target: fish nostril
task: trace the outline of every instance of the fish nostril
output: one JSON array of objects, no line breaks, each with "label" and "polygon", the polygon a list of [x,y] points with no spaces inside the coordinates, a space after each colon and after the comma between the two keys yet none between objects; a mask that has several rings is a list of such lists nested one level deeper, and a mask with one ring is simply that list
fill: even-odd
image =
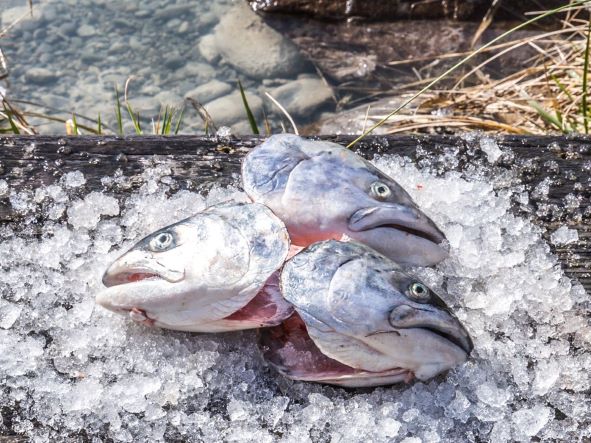
[{"label": "fish nostril", "polygon": [[415,316],[415,310],[410,306],[406,305],[402,305],[394,309],[390,312],[389,319],[390,324],[395,327],[405,327],[405,324]]}]

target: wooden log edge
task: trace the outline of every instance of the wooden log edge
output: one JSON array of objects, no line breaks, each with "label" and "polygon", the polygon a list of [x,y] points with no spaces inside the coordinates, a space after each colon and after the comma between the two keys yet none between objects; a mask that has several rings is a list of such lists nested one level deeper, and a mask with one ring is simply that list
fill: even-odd
[{"label": "wooden log edge", "polygon": [[[551,233],[560,226],[565,225],[578,231],[579,241],[559,247],[550,245],[568,276],[579,280],[587,292],[591,293],[591,138],[582,136],[573,137],[503,136],[495,138],[503,154],[496,163],[490,165],[486,152],[482,150],[479,136],[369,136],[355,146],[355,151],[367,158],[385,154],[395,154],[407,157],[421,165],[429,165],[440,173],[453,169],[462,172],[485,165],[486,174],[500,176],[510,171],[507,187],[521,183],[531,196],[526,206],[514,205],[514,212],[528,218],[545,229],[544,237],[548,240]],[[0,136],[0,180],[6,180],[11,190],[31,190],[54,183],[67,172],[82,171],[86,179],[84,191],[105,189],[101,179],[118,171],[127,176],[137,176],[150,164],[165,159],[171,163],[173,179],[178,180],[181,188],[192,189],[206,192],[214,183],[227,184],[235,183],[242,157],[263,139],[257,137],[227,138],[192,136],[167,137],[163,136],[103,137],[87,136],[69,137],[45,136]],[[9,195],[0,195],[0,225],[15,224],[21,217],[10,203]],[[531,193],[544,179],[550,182],[548,197],[539,199]],[[324,136],[319,138],[343,144],[349,143],[353,138],[349,136]],[[441,162],[438,158],[445,153],[455,159],[454,165]],[[131,189],[108,189],[116,194],[129,192]]]}]

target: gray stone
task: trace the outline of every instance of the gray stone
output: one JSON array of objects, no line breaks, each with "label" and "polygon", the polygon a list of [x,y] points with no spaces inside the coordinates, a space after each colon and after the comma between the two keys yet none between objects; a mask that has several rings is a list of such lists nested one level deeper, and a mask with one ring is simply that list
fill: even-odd
[{"label": "gray stone", "polygon": [[45,68],[31,68],[25,73],[26,81],[39,85],[43,85],[55,82],[58,78],[58,74]]},{"label": "gray stone", "polygon": [[209,34],[200,39],[198,46],[199,51],[203,58],[210,63],[214,63],[219,59],[220,55],[219,51],[216,44],[216,40],[214,36]]},{"label": "gray stone", "polygon": [[90,37],[96,35],[96,29],[92,26],[87,24],[83,24],[77,31],[78,36],[83,37]]},{"label": "gray stone", "polygon": [[19,20],[25,20],[31,18],[29,14],[30,10],[28,6],[18,6],[10,8],[3,10],[0,14],[2,27],[7,27],[12,24]]},{"label": "gray stone", "polygon": [[192,13],[195,6],[191,4],[185,4],[183,5],[172,5],[159,10],[154,14],[155,18],[163,20],[169,20],[175,18],[184,17],[188,14]]},{"label": "gray stone", "polygon": [[63,35],[68,36],[73,35],[76,33],[77,29],[77,25],[71,22],[64,22],[59,26],[58,31],[62,33]]},{"label": "gray stone", "polygon": [[184,101],[182,97],[175,93],[171,91],[163,91],[159,93],[153,98],[162,106],[166,106],[181,107]]},{"label": "gray stone", "polygon": [[224,60],[246,75],[258,79],[273,77],[294,77],[305,67],[305,62],[295,45],[290,41],[264,23],[262,19],[249,9],[245,2],[240,2],[230,9],[223,17],[215,29],[215,39],[216,45]]},{"label": "gray stone", "polygon": [[[205,108],[213,119],[217,126],[230,126],[243,121],[247,121],[247,116],[239,90],[232,93],[205,104]],[[245,92],[249,106],[258,123],[262,117],[263,102],[261,98],[249,92]]]},{"label": "gray stone", "polygon": [[188,62],[182,69],[175,73],[174,78],[181,79],[189,77],[196,82],[202,82],[210,80],[216,76],[216,71],[211,65],[203,63],[193,62]]},{"label": "gray stone", "polygon": [[[155,97],[143,96],[133,97],[129,98],[129,102],[131,107],[134,112],[139,113],[143,117],[156,115],[160,108],[160,103]],[[121,94],[122,113],[126,114],[125,105],[122,95]]]},{"label": "gray stone", "polygon": [[181,22],[179,26],[178,25],[177,33],[182,34],[186,34],[189,29],[190,24],[186,21],[182,21],[184,22]]},{"label": "gray stone", "polygon": [[317,112],[321,106],[331,101],[333,98],[332,89],[324,83],[321,79],[315,78],[303,77],[274,89],[270,93],[288,112],[291,116],[307,119],[311,119]]},{"label": "gray stone", "polygon": [[190,97],[195,99],[202,103],[207,103],[217,98],[228,94],[232,90],[232,86],[230,84],[214,79],[205,84],[203,84],[189,91],[185,94],[185,98]]},{"label": "gray stone", "polygon": [[167,68],[172,70],[176,70],[180,68],[185,64],[186,60],[187,59],[179,54],[175,54],[173,53],[168,55],[164,62],[164,64]]}]

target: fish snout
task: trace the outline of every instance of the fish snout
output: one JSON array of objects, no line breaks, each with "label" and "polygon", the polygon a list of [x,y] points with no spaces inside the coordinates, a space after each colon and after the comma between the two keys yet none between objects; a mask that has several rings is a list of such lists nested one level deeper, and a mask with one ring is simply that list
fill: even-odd
[{"label": "fish snout", "polygon": [[177,270],[166,267],[161,263],[151,254],[145,251],[139,250],[131,250],[111,264],[102,277],[102,282],[106,287],[110,287],[143,280],[158,278],[163,279],[169,282],[173,283],[181,281],[184,277],[184,270]]},{"label": "fish snout", "polygon": [[349,229],[355,232],[362,231],[366,231],[377,227],[391,228],[411,234],[425,239],[436,244],[440,244],[446,239],[445,236],[432,220],[424,214],[417,208],[401,204],[385,203],[376,206],[359,209],[349,218]]},{"label": "fish snout", "polygon": [[427,331],[444,339],[463,350],[468,356],[474,348],[473,343],[469,334],[465,328],[455,316],[446,308],[424,305],[420,307],[412,306],[407,304],[403,304],[394,308],[389,315],[389,322],[391,326],[397,329],[419,328]]}]

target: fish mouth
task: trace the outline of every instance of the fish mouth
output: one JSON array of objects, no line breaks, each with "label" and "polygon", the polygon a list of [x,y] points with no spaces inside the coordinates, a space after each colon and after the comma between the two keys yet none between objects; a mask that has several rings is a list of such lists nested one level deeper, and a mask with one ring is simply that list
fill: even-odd
[{"label": "fish mouth", "polygon": [[474,347],[471,337],[465,328],[461,323],[446,307],[442,308],[424,306],[420,307],[404,304],[392,309],[389,315],[389,322],[391,326],[398,330],[418,328],[427,331],[439,337],[464,351],[469,356]]},{"label": "fish mouth", "polygon": [[422,238],[426,240],[436,244],[440,244],[443,240],[442,235],[444,234],[439,235],[432,232],[428,232],[424,231],[400,224],[386,223],[387,224],[379,225],[375,226],[375,228],[388,228],[397,230],[411,235],[417,237]]},{"label": "fish mouth", "polygon": [[359,209],[350,217],[348,226],[351,231],[355,232],[366,231],[377,228],[385,228],[394,229],[425,240],[438,245],[445,240],[445,236],[432,220],[418,210],[408,206],[397,204],[386,204],[382,205]]},{"label": "fish mouth", "polygon": [[437,335],[450,342],[464,351],[469,356],[474,347],[471,337],[466,333],[466,337],[462,337],[451,334],[432,327],[427,327],[422,329],[427,330],[436,335]]},{"label": "fish mouth", "polygon": [[154,256],[141,250],[131,250],[112,263],[105,272],[102,278],[103,284],[108,287],[130,284],[145,283],[149,281],[165,281],[169,283],[177,283],[184,279],[185,275],[185,269],[172,269],[166,266]]},{"label": "fish mouth", "polygon": [[413,380],[414,375],[410,370],[396,367],[377,372],[369,371],[348,366],[323,354],[310,337],[305,324],[297,312],[277,326],[258,330],[258,344],[265,360],[284,376],[297,380],[332,384],[347,387],[368,387]]},{"label": "fish mouth", "polygon": [[161,275],[157,274],[150,270],[131,270],[129,271],[125,271],[114,274],[107,271],[103,276],[102,281],[105,287],[110,287],[117,286],[135,283],[143,281],[166,280]]}]

